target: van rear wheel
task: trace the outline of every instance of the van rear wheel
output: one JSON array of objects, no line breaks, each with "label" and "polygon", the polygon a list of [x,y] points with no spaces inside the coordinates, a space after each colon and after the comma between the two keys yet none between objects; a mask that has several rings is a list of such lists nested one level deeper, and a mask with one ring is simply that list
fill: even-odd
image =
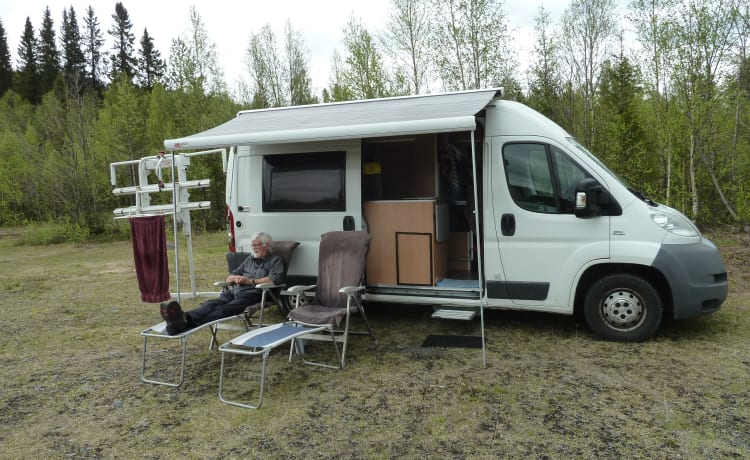
[{"label": "van rear wheel", "polygon": [[660,325],[663,313],[663,308],[660,296],[654,287],[647,280],[635,275],[622,273],[605,276],[594,283],[588,291],[585,299],[584,310],[586,321],[595,334],[604,339],[625,342],[636,342],[646,340],[654,334]]}]

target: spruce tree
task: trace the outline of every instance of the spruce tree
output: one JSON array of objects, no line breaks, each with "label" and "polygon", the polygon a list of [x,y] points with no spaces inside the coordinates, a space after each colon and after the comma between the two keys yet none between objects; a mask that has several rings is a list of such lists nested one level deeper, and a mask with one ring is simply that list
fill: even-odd
[{"label": "spruce tree", "polygon": [[102,54],[102,48],[104,44],[104,39],[99,24],[98,20],[92,7],[88,6],[84,20],[83,47],[85,64],[86,82],[86,86],[99,90],[103,88],[102,75],[106,74],[106,59]]},{"label": "spruce tree", "polygon": [[53,89],[54,83],[61,69],[60,64],[60,53],[57,46],[55,29],[49,8],[48,6],[44,12],[42,26],[39,36],[38,48],[37,52],[39,68],[39,77],[40,91],[42,95]]},{"label": "spruce tree", "polygon": [[37,58],[37,44],[34,29],[28,16],[17,52],[19,57],[18,73],[16,77],[15,87],[17,92],[32,104],[36,104],[40,99],[39,80]]},{"label": "spruce tree", "polygon": [[138,82],[143,87],[151,90],[156,83],[163,81],[166,67],[166,63],[161,57],[159,50],[154,45],[153,39],[145,28],[140,43],[141,47],[139,51],[138,68]]},{"label": "spruce tree", "polygon": [[61,28],[61,36],[63,56],[63,72],[67,83],[73,87],[81,88],[85,78],[85,58],[81,47],[82,40],[75,13],[72,5],[69,11],[63,8],[63,20]]},{"label": "spruce tree", "polygon": [[114,23],[109,32],[114,41],[113,52],[110,56],[111,67],[110,72],[110,79],[115,82],[120,74],[124,74],[131,82],[136,72],[137,60],[134,55],[134,49],[135,37],[132,31],[132,25],[127,10],[121,2],[116,2],[115,12],[112,16]]},{"label": "spruce tree", "polygon": [[13,72],[7,39],[6,32],[0,19],[0,97],[8,90],[12,88],[13,82]]}]

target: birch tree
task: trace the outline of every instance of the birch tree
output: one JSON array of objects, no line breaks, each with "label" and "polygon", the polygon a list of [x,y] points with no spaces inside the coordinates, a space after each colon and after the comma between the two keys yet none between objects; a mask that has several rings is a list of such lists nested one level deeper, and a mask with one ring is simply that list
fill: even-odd
[{"label": "birch tree", "polygon": [[252,104],[252,108],[280,107],[287,105],[287,91],[283,88],[286,80],[285,71],[279,54],[275,35],[270,25],[266,23],[257,34],[252,34],[246,56],[246,61],[254,87]]},{"label": "birch tree", "polygon": [[106,155],[109,151],[97,151],[94,147],[93,142],[98,100],[89,93],[80,94],[69,91],[67,97],[57,98],[49,94],[44,97],[37,114],[38,122],[42,128],[45,141],[42,147],[42,157],[40,161],[40,177],[37,184],[38,191],[41,197],[46,197],[47,218],[57,221],[68,222],[84,238],[92,231],[99,231],[111,220],[112,199],[107,180],[108,163]]},{"label": "birch tree", "polygon": [[370,99],[395,95],[387,72],[384,65],[382,56],[372,35],[362,24],[360,20],[352,18],[344,29],[345,36],[343,41],[347,53],[339,59],[338,55],[334,55],[333,63],[335,80],[332,84],[331,94],[335,101],[342,97],[360,99]]},{"label": "birch tree", "polygon": [[194,90],[202,94],[209,94],[218,95],[227,93],[223,72],[218,62],[216,47],[215,43],[211,41],[202,18],[193,5],[190,9],[190,27],[177,38],[173,39],[170,49],[170,59],[168,65],[169,80],[173,88],[189,92]]},{"label": "birch tree", "polygon": [[515,59],[511,53],[511,39],[508,31],[507,20],[501,0],[432,0],[435,16],[432,39],[432,48],[437,72],[444,88],[448,90],[463,90],[502,86],[512,81],[512,70],[515,66]]},{"label": "birch tree", "polygon": [[672,205],[673,172],[675,162],[676,134],[671,86],[671,63],[674,59],[674,50],[676,46],[675,26],[678,0],[635,0],[631,5],[631,19],[639,43],[643,51],[643,69],[644,89],[646,96],[645,107],[651,121],[649,133],[656,153],[661,163],[665,204]]},{"label": "birch tree", "polygon": [[312,92],[308,61],[308,51],[301,33],[293,28],[290,21],[286,21],[284,29],[284,37],[283,47],[279,48],[275,34],[270,24],[265,24],[257,34],[252,34],[246,53],[246,63],[251,79],[251,86],[250,90],[252,101],[250,105],[254,108],[277,107],[291,105],[300,105],[309,104],[317,101]]},{"label": "birch tree", "polygon": [[614,9],[614,0],[573,0],[562,16],[562,29],[563,57],[567,62],[567,67],[571,73],[569,77],[574,90],[580,93],[583,107],[579,126],[574,126],[574,134],[581,135],[584,144],[591,145],[593,133],[593,123],[595,116],[595,93],[599,83],[599,72],[615,30]]},{"label": "birch tree", "polygon": [[418,94],[429,91],[430,64],[429,66],[430,14],[429,3],[421,0],[392,0],[387,30],[384,41],[386,51],[395,60],[398,71],[407,76],[409,93]]},{"label": "birch tree", "polygon": [[313,95],[308,59],[309,53],[303,37],[301,33],[293,28],[290,21],[288,19],[285,25],[285,53],[290,105],[301,105],[310,104],[318,102],[317,98]]},{"label": "birch tree", "polygon": [[528,104],[543,114],[559,123],[563,122],[560,112],[561,98],[559,56],[559,42],[553,31],[549,13],[540,5],[535,21],[535,31],[536,37],[532,55],[534,59],[531,64],[529,74],[529,81]]},{"label": "birch tree", "polygon": [[717,83],[728,69],[729,60],[736,37],[732,34],[737,12],[736,3],[732,0],[688,1],[676,23],[678,37],[673,71],[676,96],[686,115],[688,140],[687,153],[688,189],[692,219],[698,219],[700,211],[699,174],[698,162],[702,164],[728,213],[736,219],[736,213],[724,193],[716,172],[721,168],[722,159],[717,152],[716,136],[718,127],[715,118],[723,106],[718,90]]}]

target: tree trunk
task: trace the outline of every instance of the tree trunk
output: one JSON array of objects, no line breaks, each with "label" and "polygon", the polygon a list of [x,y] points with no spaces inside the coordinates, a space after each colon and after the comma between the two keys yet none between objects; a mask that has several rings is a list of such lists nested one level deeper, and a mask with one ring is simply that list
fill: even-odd
[{"label": "tree trunk", "polygon": [[713,169],[707,160],[704,155],[701,155],[701,159],[706,166],[713,184],[722,202],[734,221],[737,221],[738,219],[737,215],[726,197],[720,185],[718,180],[715,175]]},{"label": "tree trunk", "polygon": [[699,204],[696,174],[695,165],[696,141],[695,134],[691,132],[690,137],[689,166],[689,176],[691,192],[692,210],[692,215],[693,221],[697,219],[699,208]]}]

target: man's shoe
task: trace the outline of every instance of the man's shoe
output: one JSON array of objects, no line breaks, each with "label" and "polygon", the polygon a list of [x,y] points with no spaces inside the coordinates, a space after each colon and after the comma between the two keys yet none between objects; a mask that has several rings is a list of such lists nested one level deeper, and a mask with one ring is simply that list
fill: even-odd
[{"label": "man's shoe", "polygon": [[160,312],[167,325],[166,328],[168,335],[174,335],[179,334],[187,329],[185,319],[185,315],[178,301],[171,301],[169,302],[164,302],[160,304]]}]

